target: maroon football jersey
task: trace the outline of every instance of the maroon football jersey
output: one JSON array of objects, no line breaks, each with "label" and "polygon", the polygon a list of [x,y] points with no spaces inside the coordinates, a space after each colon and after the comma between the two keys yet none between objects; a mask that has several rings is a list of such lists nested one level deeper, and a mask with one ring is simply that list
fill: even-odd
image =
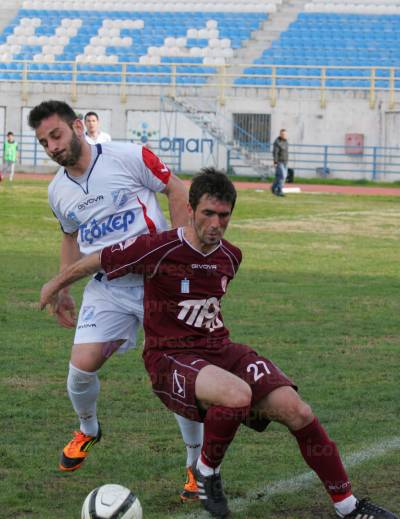
[{"label": "maroon football jersey", "polygon": [[198,346],[212,348],[229,339],[229,331],[224,325],[220,309],[221,301],[229,283],[235,275],[242,259],[241,250],[222,239],[217,248],[206,255],[194,248],[184,239],[183,228],[166,231],[160,234],[144,235],[103,249],[101,256],[101,264],[109,279],[122,276],[130,272],[143,273],[145,278],[144,287],[144,314],[145,348],[166,349],[193,348]]}]

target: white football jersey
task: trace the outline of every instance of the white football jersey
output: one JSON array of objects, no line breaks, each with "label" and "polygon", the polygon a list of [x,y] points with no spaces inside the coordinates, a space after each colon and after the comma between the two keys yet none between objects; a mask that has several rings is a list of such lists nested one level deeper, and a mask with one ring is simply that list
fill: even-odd
[{"label": "white football jersey", "polygon": [[[85,255],[92,253],[112,244],[143,234],[161,231],[168,227],[155,194],[164,190],[171,175],[169,168],[149,149],[132,143],[111,143],[92,145],[92,162],[87,172],[81,177],[72,177],[63,166],[49,185],[49,203],[64,232],[70,234],[78,230],[77,239],[81,253]],[[125,284],[130,284],[134,279],[138,281],[141,277],[133,274],[126,276]]]},{"label": "white football jersey", "polygon": [[92,145],[106,143],[111,141],[111,137],[108,133],[104,132],[99,132],[96,139],[91,138],[87,132],[85,132],[85,137],[87,142]]}]

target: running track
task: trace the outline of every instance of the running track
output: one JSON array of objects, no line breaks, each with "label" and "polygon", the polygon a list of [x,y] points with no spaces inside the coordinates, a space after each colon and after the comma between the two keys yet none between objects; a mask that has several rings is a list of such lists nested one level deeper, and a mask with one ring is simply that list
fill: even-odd
[{"label": "running track", "polygon": [[[355,195],[373,195],[400,196],[400,188],[380,187],[345,186],[333,185],[324,185],[318,184],[314,185],[310,184],[296,184],[292,187],[300,188],[302,192],[315,193],[331,193]],[[234,182],[237,189],[254,189],[269,190],[271,184],[264,182]],[[17,173],[14,178],[18,179],[51,180],[54,175],[42,174],[31,174]],[[185,181],[185,183],[189,185],[191,181]],[[289,184],[287,187],[293,186]]]}]

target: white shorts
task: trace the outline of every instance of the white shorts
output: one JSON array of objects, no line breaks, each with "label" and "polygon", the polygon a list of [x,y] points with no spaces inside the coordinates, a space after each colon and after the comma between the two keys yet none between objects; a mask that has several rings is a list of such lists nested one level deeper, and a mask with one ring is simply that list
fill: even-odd
[{"label": "white shorts", "polygon": [[74,339],[75,344],[113,341],[121,339],[126,340],[117,351],[121,352],[136,346],[136,331],[143,321],[143,286],[124,286],[111,284],[104,278],[100,281],[93,279],[88,283],[84,291]]}]

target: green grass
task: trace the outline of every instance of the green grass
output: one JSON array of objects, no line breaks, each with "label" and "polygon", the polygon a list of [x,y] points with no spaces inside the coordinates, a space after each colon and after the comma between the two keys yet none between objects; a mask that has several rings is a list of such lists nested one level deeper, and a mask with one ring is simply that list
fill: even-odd
[{"label": "green grass", "polygon": [[[384,182],[365,179],[357,179],[359,180],[325,177],[320,177],[304,178],[297,174],[295,176],[295,184],[305,184],[334,185],[372,187],[388,187],[395,188],[400,187],[400,181],[395,181],[391,182],[387,181]],[[266,176],[266,177],[242,175],[238,174],[233,174],[230,178],[234,181],[252,182],[256,183],[261,181],[264,182],[273,182],[275,176]],[[187,173],[180,173],[179,178],[189,179],[193,178],[193,174]]]},{"label": "green grass", "polygon": [[[400,206],[398,198],[300,194],[278,199],[265,192],[241,191],[227,238],[242,247],[245,261],[224,302],[224,318],[235,340],[248,343],[273,360],[298,383],[303,398],[310,402],[345,457],[399,435],[400,398],[399,381],[400,354],[399,313]],[[37,310],[36,303],[41,285],[57,271],[60,233],[47,205],[46,182],[16,181],[14,185],[0,184],[0,333],[1,355],[0,382],[0,516],[9,519],[79,519],[82,499],[94,487],[107,482],[119,482],[136,491],[142,503],[146,519],[169,519],[175,517],[204,517],[198,505],[180,506],[177,497],[184,475],[185,454],[174,419],[151,392],[139,351],[112,357],[101,371],[102,390],[98,409],[105,436],[78,473],[65,475],[57,471],[59,451],[77,425],[66,393],[65,380],[73,332],[57,326],[52,317]],[[229,499],[244,498],[246,506],[232,516],[237,519],[307,519],[335,517],[328,499],[318,482],[297,491],[265,497],[266,490],[273,484],[308,472],[291,436],[283,427],[274,424],[264,435],[242,428],[226,456],[223,472]],[[356,494],[366,495],[400,513],[400,451],[393,450],[349,468]],[[79,301],[82,283],[72,289]],[[245,501],[251,492],[259,494]]]}]

